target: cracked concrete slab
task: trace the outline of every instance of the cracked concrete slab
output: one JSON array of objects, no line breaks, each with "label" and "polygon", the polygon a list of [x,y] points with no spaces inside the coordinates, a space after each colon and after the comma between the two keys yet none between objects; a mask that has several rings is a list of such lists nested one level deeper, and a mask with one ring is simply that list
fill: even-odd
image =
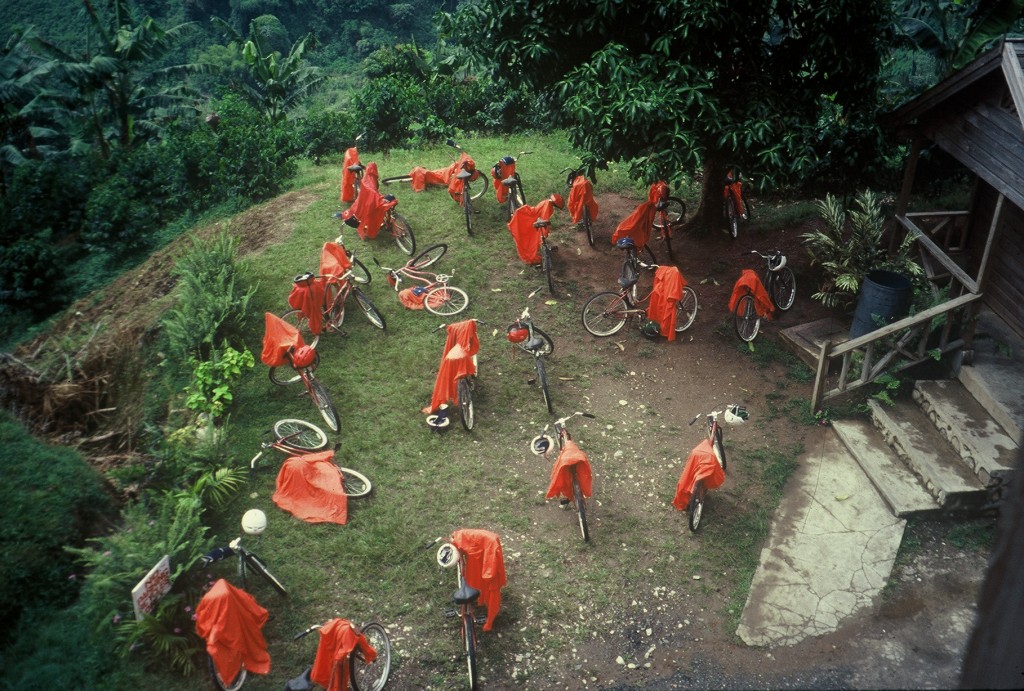
[{"label": "cracked concrete slab", "polygon": [[793,645],[807,638],[836,631],[843,622],[865,610],[876,610],[881,591],[888,579],[905,529],[905,520],[895,517],[874,489],[867,476],[831,430],[823,427],[812,439],[786,489],[753,580],[736,634],[747,644],[767,647]]}]

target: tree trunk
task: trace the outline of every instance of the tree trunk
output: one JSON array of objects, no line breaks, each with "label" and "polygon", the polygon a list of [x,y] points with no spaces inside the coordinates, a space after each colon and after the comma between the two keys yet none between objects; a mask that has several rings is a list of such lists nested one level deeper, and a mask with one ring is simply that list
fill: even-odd
[{"label": "tree trunk", "polygon": [[726,161],[724,153],[717,150],[710,150],[705,157],[702,172],[701,194],[698,207],[685,224],[683,230],[688,233],[693,231],[708,232],[719,228],[723,225],[722,212],[722,183]]}]

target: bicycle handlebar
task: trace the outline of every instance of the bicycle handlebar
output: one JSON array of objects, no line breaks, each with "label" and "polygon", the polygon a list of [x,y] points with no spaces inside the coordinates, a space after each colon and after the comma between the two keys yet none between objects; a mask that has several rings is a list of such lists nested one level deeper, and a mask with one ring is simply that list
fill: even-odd
[{"label": "bicycle handlebar", "polygon": [[234,550],[230,547],[216,547],[201,557],[201,560],[204,565],[223,560],[235,554]]},{"label": "bicycle handlebar", "polygon": [[563,425],[569,420],[577,416],[581,416],[592,419],[596,419],[596,416],[587,412],[577,411],[567,416],[559,419],[545,426],[544,430],[546,431],[549,427]]},{"label": "bicycle handlebar", "polygon": [[314,624],[303,631],[297,634],[292,637],[292,641],[298,640],[306,636],[322,627],[322,624]]}]

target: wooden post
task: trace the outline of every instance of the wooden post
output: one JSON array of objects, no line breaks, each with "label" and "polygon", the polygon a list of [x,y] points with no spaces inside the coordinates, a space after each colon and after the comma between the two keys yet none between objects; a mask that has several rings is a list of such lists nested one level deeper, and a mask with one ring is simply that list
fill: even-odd
[{"label": "wooden post", "polygon": [[814,414],[819,410],[823,401],[823,395],[825,390],[828,368],[829,370],[829,356],[832,346],[831,341],[827,340],[822,344],[817,366],[816,375],[811,398],[811,410]]}]

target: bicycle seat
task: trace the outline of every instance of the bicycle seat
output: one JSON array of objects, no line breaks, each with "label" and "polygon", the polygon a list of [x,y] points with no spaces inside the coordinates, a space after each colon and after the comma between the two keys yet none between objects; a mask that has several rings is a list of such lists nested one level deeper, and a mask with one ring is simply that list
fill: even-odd
[{"label": "bicycle seat", "polygon": [[473,176],[473,172],[464,169],[455,175],[456,179],[464,180]]},{"label": "bicycle seat", "polygon": [[528,351],[535,351],[541,349],[545,344],[545,340],[535,336],[531,339],[530,339],[521,346]]},{"label": "bicycle seat", "polygon": [[363,171],[366,168],[360,164],[354,164],[347,167],[347,170],[351,172],[356,173]]},{"label": "bicycle seat", "polygon": [[509,176],[511,177],[506,178],[501,181],[502,185],[508,187],[512,187],[516,185],[518,180],[513,176]]},{"label": "bicycle seat", "polygon": [[463,581],[460,587],[453,595],[453,601],[458,605],[463,605],[473,603],[476,601],[480,594],[479,590],[471,587]]},{"label": "bicycle seat", "polygon": [[535,221],[533,225],[536,228],[540,228],[550,226],[550,221],[548,220],[538,219],[540,220]]},{"label": "bicycle seat", "polygon": [[623,266],[621,274],[618,280],[618,284],[624,289],[629,289],[639,281],[639,273],[631,262],[625,262]]}]

